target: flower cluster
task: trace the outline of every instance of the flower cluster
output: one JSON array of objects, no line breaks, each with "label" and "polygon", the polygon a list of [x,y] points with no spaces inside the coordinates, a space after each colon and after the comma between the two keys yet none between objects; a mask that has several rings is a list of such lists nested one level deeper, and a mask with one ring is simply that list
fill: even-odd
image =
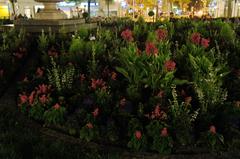
[{"label": "flower cluster", "polygon": [[21,94],[19,94],[19,101],[18,105],[21,106],[24,104],[26,104],[31,106],[35,105],[34,104],[35,99],[39,101],[42,105],[46,104],[49,100],[49,96],[48,94],[51,89],[51,86],[49,85],[41,84],[32,91],[29,96],[24,92]]},{"label": "flower cluster", "polygon": [[52,48],[48,50],[48,55],[51,57],[57,58],[58,57],[58,53],[55,48],[52,47]]},{"label": "flower cluster", "polygon": [[167,60],[164,64],[165,69],[168,71],[174,71],[176,66],[176,63],[172,60]]},{"label": "flower cluster", "polygon": [[163,29],[158,29],[157,31],[156,29],[156,33],[157,39],[158,41],[162,41],[166,39],[168,35],[168,34],[167,30]]},{"label": "flower cluster", "polygon": [[98,108],[94,109],[94,111],[92,113],[94,118],[96,118],[99,114],[99,108]]},{"label": "flower cluster", "polygon": [[142,136],[142,135],[141,131],[137,130],[135,132],[135,136],[137,140],[140,140]]},{"label": "flower cluster", "polygon": [[154,43],[150,42],[147,42],[146,45],[146,53],[148,56],[153,55],[157,55],[158,54],[158,50]]},{"label": "flower cluster", "polygon": [[164,127],[161,131],[161,135],[159,136],[163,137],[167,137],[168,135],[168,131],[166,127]]},{"label": "flower cluster", "polygon": [[95,90],[98,88],[102,90],[106,90],[107,86],[106,87],[106,82],[103,81],[103,79],[91,79],[92,83],[91,81],[91,87],[94,91]]},{"label": "flower cluster", "polygon": [[204,47],[205,48],[207,48],[209,45],[210,40],[208,39],[202,38],[200,33],[196,33],[198,32],[194,33],[191,35],[191,42],[197,45],[200,45]]},{"label": "flower cluster", "polygon": [[144,115],[150,119],[162,119],[163,120],[167,118],[167,114],[163,111],[161,109],[159,104],[158,103],[155,107],[154,111],[153,111],[149,114]]},{"label": "flower cluster", "polygon": [[36,71],[36,73],[35,73],[37,78],[41,78],[43,76],[44,72],[43,68],[38,67]]},{"label": "flower cluster", "polygon": [[213,125],[212,124],[209,128],[209,132],[212,134],[216,134],[216,127]]},{"label": "flower cluster", "polygon": [[133,40],[133,38],[132,31],[128,29],[124,30],[121,34],[122,38],[128,42],[132,42]]},{"label": "flower cluster", "polygon": [[25,56],[27,53],[27,52],[26,48],[21,48],[21,47],[15,52],[17,53],[12,54],[18,59],[22,59],[24,55]]}]

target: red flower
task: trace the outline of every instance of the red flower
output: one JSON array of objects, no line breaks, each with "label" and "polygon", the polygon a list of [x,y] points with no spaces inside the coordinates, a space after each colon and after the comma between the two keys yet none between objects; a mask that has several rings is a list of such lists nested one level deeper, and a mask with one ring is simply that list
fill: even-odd
[{"label": "red flower", "polygon": [[0,78],[3,77],[4,71],[3,69],[0,69]]},{"label": "red flower", "polygon": [[86,125],[88,129],[92,129],[93,127],[92,123],[88,122],[90,123],[87,123]]},{"label": "red flower", "polygon": [[146,45],[146,54],[149,56],[153,54],[153,55],[157,55],[158,54],[158,50],[154,44],[155,43],[150,42],[147,42]]},{"label": "red flower", "polygon": [[168,34],[167,30],[163,29],[158,29],[157,31],[156,29],[156,33],[157,39],[158,41],[162,41],[166,39],[168,35]]},{"label": "red flower", "polygon": [[211,125],[209,129],[210,133],[215,134],[216,134],[216,127],[213,125]]},{"label": "red flower", "polygon": [[163,137],[167,137],[168,135],[168,131],[166,127],[164,127],[161,131],[161,136]]},{"label": "red flower", "polygon": [[193,33],[191,36],[191,39],[192,43],[196,44],[197,45],[201,44],[200,43],[201,38],[201,34],[196,32],[197,33]]},{"label": "red flower", "polygon": [[39,98],[41,104],[45,104],[48,100],[48,99],[45,94],[40,97]]},{"label": "red flower", "polygon": [[99,115],[99,108],[96,108],[92,113],[95,118]]},{"label": "red flower", "polygon": [[34,91],[32,91],[29,97],[29,104],[32,105],[33,105],[34,100],[34,96],[36,92]]},{"label": "red flower", "polygon": [[112,80],[116,80],[117,76],[118,75],[114,72],[111,73],[111,78]]},{"label": "red flower", "polygon": [[23,104],[27,102],[28,100],[28,98],[25,94],[21,95],[23,94],[19,94],[20,100],[20,104]]},{"label": "red flower", "polygon": [[129,42],[133,41],[132,31],[128,29],[124,30],[121,34],[122,38],[127,41]]},{"label": "red flower", "polygon": [[61,106],[57,103],[52,107],[56,110],[58,110],[60,107]]},{"label": "red flower", "polygon": [[190,96],[186,97],[185,97],[184,101],[185,99],[185,103],[186,105],[190,105],[190,104],[192,100],[192,97]]},{"label": "red flower", "polygon": [[39,67],[38,67],[36,71],[36,75],[38,78],[43,76],[44,71]]},{"label": "red flower", "polygon": [[98,88],[105,90],[106,88],[106,83],[101,79],[96,79],[98,80],[92,79],[90,80],[92,80],[91,87],[92,89],[96,90]]},{"label": "red flower", "polygon": [[139,140],[140,140],[142,136],[141,131],[137,130],[136,132],[135,130],[135,137]]},{"label": "red flower", "polygon": [[205,48],[207,48],[209,45],[210,40],[208,39],[202,38],[201,41],[201,45]]},{"label": "red flower", "polygon": [[171,71],[175,70],[176,63],[172,60],[167,60],[164,65],[164,66],[167,71]]}]

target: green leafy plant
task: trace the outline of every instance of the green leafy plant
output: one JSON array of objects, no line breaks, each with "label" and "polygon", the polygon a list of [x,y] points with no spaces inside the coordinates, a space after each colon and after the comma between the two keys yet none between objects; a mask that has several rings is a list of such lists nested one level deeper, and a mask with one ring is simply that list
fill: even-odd
[{"label": "green leafy plant", "polygon": [[43,121],[43,115],[45,111],[44,107],[42,106],[44,105],[42,105],[38,103],[39,104],[34,104],[29,111],[29,116],[34,119],[37,120],[41,121],[42,119]]},{"label": "green leafy plant", "polygon": [[47,52],[48,47],[49,43],[48,35],[45,35],[44,31],[43,30],[40,36],[39,34],[38,41],[38,47],[40,52],[43,53]]},{"label": "green leafy plant", "polygon": [[144,134],[142,134],[142,132],[138,130],[136,130],[134,134],[132,134],[130,141],[128,143],[128,147],[136,151],[138,151],[142,150],[146,148],[146,138]]},{"label": "green leafy plant", "polygon": [[199,109],[198,109],[193,112],[192,113],[190,107],[189,103],[182,102],[180,105],[177,98],[177,93],[175,87],[176,86],[172,86],[172,92],[173,100],[171,101],[170,102],[171,124],[172,124],[173,130],[176,136],[177,141],[182,145],[187,145],[191,143],[192,141],[192,129],[193,123],[196,119],[199,113]]},{"label": "green leafy plant", "polygon": [[222,62],[223,61],[212,54],[212,58],[211,56],[207,57],[204,55],[199,55],[195,57],[193,55],[189,54],[189,58],[193,71],[193,78],[194,86],[196,90],[199,100],[201,104],[201,111],[206,113],[208,109],[222,103],[226,100],[227,94],[226,90],[222,89],[223,81],[224,77],[228,74],[228,69],[227,69],[225,64],[220,62]]},{"label": "green leafy plant", "polygon": [[211,125],[208,131],[203,133],[201,139],[200,144],[202,141],[202,144],[206,144],[207,146],[210,150],[210,151],[215,152],[219,152],[223,150],[224,150],[224,139],[223,135],[219,134],[221,133],[216,132],[216,129],[214,125]]},{"label": "green leafy plant", "polygon": [[99,136],[99,132],[97,126],[92,124],[91,122],[88,122],[86,125],[81,128],[80,133],[80,139],[82,139],[88,142],[92,140],[97,139]]},{"label": "green leafy plant", "polygon": [[66,108],[62,106],[61,106],[58,104],[55,105],[51,108],[49,110],[45,111],[43,115],[44,121],[48,124],[59,124],[63,123],[64,119],[64,116],[66,112]]},{"label": "green leafy plant", "polygon": [[171,137],[169,135],[166,127],[163,126],[165,125],[163,122],[163,124],[158,120],[152,120],[146,127],[148,135],[149,136],[150,136],[153,142],[152,145],[151,149],[155,151],[157,151],[161,154],[170,154],[172,150],[173,145],[173,141]]}]

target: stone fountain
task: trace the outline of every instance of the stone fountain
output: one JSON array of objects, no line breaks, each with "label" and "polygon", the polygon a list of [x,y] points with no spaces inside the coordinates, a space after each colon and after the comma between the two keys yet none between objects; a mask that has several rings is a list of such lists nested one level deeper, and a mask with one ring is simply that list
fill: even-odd
[{"label": "stone fountain", "polygon": [[20,29],[25,29],[26,32],[40,32],[44,31],[45,32],[49,32],[50,30],[53,32],[60,32],[63,27],[65,32],[72,32],[76,31],[79,27],[86,27],[90,28],[92,27],[96,27],[96,24],[87,24],[84,19],[67,19],[67,15],[62,11],[61,10],[56,8],[56,3],[63,1],[64,0],[35,0],[36,2],[43,3],[44,7],[45,8],[41,10],[35,15],[34,19],[18,19],[14,21],[14,25],[18,31]]},{"label": "stone fountain", "polygon": [[44,7],[44,9],[40,10],[40,12],[36,14],[35,19],[41,19],[39,20],[43,19],[52,20],[67,19],[67,15],[62,11],[61,10],[56,8],[56,3],[63,1],[64,0],[35,0],[36,2],[43,3]]}]

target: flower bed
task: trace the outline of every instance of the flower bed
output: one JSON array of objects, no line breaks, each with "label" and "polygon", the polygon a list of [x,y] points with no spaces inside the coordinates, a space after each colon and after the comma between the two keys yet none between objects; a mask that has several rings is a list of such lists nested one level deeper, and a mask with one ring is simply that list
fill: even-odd
[{"label": "flower bed", "polygon": [[0,42],[0,95],[2,95],[2,94],[6,88],[10,83],[15,75],[16,71],[22,66],[22,63],[27,55],[28,49],[27,51],[28,46],[26,42],[26,35],[23,31],[17,32],[14,30],[9,30],[11,31],[1,33]]},{"label": "flower bed", "polygon": [[30,68],[19,84],[18,108],[31,118],[38,121],[46,126],[51,126],[86,141],[93,141],[127,147],[136,151],[144,151],[157,152],[161,154],[175,153],[178,148],[185,147],[206,147],[211,151],[221,151],[239,145],[239,99],[238,88],[233,85],[239,82],[238,66],[239,50],[240,52],[239,38],[230,24],[219,21],[193,22],[185,20],[181,21],[149,24],[140,21],[135,23],[130,22],[134,25],[120,25],[114,28],[91,30],[81,29],[73,35],[64,34],[52,35],[41,34],[38,39],[38,53],[35,58],[38,62],[35,67]]}]

